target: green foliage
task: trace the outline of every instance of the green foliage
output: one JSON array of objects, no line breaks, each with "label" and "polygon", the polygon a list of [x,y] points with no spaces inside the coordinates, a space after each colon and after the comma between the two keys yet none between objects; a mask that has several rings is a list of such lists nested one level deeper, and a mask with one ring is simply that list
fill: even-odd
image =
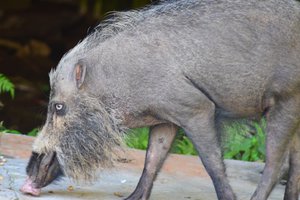
[{"label": "green foliage", "polygon": [[[138,129],[133,129],[128,133],[126,139],[125,137],[125,142],[130,148],[134,148],[143,150],[147,149],[148,143],[149,132],[149,128],[136,128]],[[183,131],[184,130],[180,130],[177,135],[173,144],[171,148],[171,153],[183,154],[190,155],[197,155],[197,153],[193,146],[193,145],[190,140],[186,137]]]},{"label": "green foliage", "polygon": [[9,92],[11,97],[14,98],[15,93],[14,86],[14,85],[7,77],[0,73],[0,94],[2,94],[4,92]]},{"label": "green foliage", "polygon": [[125,143],[126,143],[128,147],[133,148],[144,150],[147,149],[148,143],[149,132],[149,128],[137,128],[135,129],[131,129],[128,133],[125,139]]},{"label": "green foliage", "polygon": [[39,129],[37,128],[35,128],[33,129],[25,135],[31,136],[35,136],[33,137],[37,136],[37,135],[39,131]]},{"label": "green foliage", "polygon": [[169,152],[173,153],[189,155],[198,155],[198,154],[192,143],[185,134],[183,130],[181,128],[178,132],[176,137],[171,148],[171,151]]},{"label": "green foliage", "polygon": [[[0,132],[3,133],[19,134],[23,134],[20,131],[12,129],[7,129],[4,125],[3,121],[1,121],[0,124]],[[35,128],[33,129],[25,135],[32,136],[37,136],[39,129],[37,128]]]},{"label": "green foliage", "polygon": [[[264,129],[265,131],[266,123],[264,119],[259,123],[253,121],[252,126],[249,127],[248,125],[239,123],[235,123],[226,127],[226,131],[228,136],[223,144],[224,150],[224,159],[232,159],[248,161],[265,161],[265,134]],[[254,134],[250,134],[250,127],[254,128]]]},{"label": "green foliage", "polygon": [[[252,122],[250,126],[244,123],[234,123],[230,125],[225,126],[226,137],[222,144],[224,152],[224,159],[232,159],[248,161],[265,161],[265,131],[266,123],[263,119],[260,123]],[[141,149],[143,150],[147,149],[148,142],[148,138],[149,128],[137,128],[139,129],[134,129],[129,132],[125,140],[127,145],[131,148]],[[180,129],[175,139],[170,152],[173,153],[189,155],[196,155],[198,154],[194,147],[192,143],[187,137],[182,129]]]},{"label": "green foliage", "polygon": [[4,125],[3,121],[1,121],[0,124],[0,132],[5,133],[20,134],[22,133],[16,130],[11,129],[7,129]]}]

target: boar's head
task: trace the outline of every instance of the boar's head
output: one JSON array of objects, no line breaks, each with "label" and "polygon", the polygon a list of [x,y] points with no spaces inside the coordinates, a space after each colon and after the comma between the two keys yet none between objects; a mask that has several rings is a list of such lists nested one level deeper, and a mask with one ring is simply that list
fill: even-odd
[{"label": "boar's head", "polygon": [[115,149],[121,145],[121,138],[122,132],[119,125],[119,119],[116,111],[103,104],[98,95],[94,92],[97,85],[94,85],[92,68],[88,66],[87,62],[80,60],[73,61],[70,57],[79,57],[69,53],[69,55],[65,56],[60,63],[57,69],[50,72],[50,81],[51,89],[47,115],[47,119],[33,145],[33,151],[39,154],[54,154],[64,174],[74,180],[81,180],[90,181],[95,179],[97,169],[105,167],[111,167],[116,153]]}]

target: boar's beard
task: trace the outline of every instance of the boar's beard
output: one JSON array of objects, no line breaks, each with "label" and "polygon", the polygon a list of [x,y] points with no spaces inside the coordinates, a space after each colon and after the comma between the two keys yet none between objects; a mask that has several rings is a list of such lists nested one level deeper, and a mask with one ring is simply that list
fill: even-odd
[{"label": "boar's beard", "polygon": [[[46,130],[47,134],[49,142],[56,143],[50,148],[55,151],[56,151],[58,160],[65,175],[76,181],[94,181],[97,177],[97,171],[102,168],[112,167],[114,161],[118,153],[123,147],[122,140],[122,132],[119,125],[119,120],[116,116],[114,110],[106,108],[98,99],[84,95],[78,95],[75,100],[76,104],[76,109],[69,111],[59,124],[62,125],[58,128],[52,128],[49,124]],[[56,142],[50,140],[53,138],[54,140],[54,134]]]}]

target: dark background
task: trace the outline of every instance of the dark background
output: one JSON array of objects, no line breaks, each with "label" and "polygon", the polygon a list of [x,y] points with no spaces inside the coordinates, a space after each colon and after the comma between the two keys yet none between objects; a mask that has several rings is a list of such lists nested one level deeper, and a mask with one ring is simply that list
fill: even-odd
[{"label": "dark background", "polygon": [[26,133],[37,127],[40,127],[44,122],[46,115],[49,91],[48,76],[50,69],[56,66],[63,54],[73,47],[82,39],[106,16],[108,11],[119,11],[142,7],[150,2],[150,0],[11,0],[7,1],[0,1],[0,73],[3,74],[11,80],[15,86],[15,96],[13,100],[8,93],[0,94],[0,122],[3,121],[3,126],[9,129],[14,129]]}]

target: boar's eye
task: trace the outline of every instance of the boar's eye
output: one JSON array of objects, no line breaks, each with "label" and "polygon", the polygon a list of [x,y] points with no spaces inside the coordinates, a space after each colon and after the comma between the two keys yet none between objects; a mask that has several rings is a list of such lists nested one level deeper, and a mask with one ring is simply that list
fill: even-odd
[{"label": "boar's eye", "polygon": [[63,109],[63,105],[61,104],[56,104],[55,107],[57,111],[58,111]]},{"label": "boar's eye", "polygon": [[66,111],[65,106],[63,103],[55,103],[54,106],[56,114],[61,116],[65,114],[65,109]]}]

